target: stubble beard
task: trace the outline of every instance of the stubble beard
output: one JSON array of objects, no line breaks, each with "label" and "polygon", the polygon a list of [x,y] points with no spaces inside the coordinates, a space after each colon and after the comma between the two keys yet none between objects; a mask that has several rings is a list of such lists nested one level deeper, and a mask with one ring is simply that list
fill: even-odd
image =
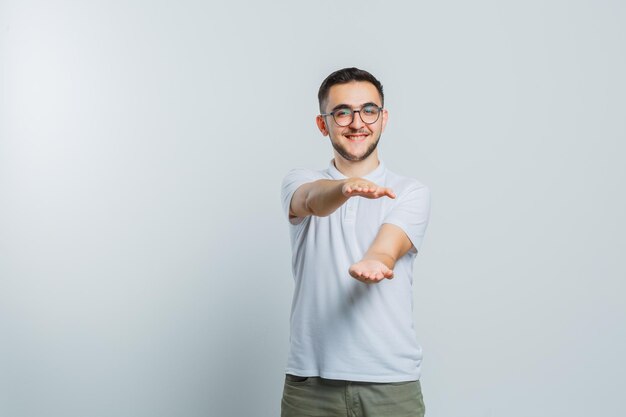
[{"label": "stubble beard", "polygon": [[368,158],[376,149],[382,132],[381,132],[376,139],[368,148],[365,153],[361,156],[357,156],[349,153],[338,141],[334,141],[331,136],[331,143],[333,147],[337,152],[341,156],[345,159],[352,162],[357,162],[362,161]]}]

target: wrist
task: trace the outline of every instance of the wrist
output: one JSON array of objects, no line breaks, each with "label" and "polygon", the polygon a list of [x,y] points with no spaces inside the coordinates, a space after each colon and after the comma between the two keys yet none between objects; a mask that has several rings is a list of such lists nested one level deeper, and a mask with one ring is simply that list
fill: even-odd
[{"label": "wrist", "polygon": [[387,254],[381,253],[376,253],[374,254],[367,254],[363,257],[362,261],[374,261],[379,262],[385,265],[387,268],[392,269],[395,267],[395,262],[396,260],[391,256]]}]

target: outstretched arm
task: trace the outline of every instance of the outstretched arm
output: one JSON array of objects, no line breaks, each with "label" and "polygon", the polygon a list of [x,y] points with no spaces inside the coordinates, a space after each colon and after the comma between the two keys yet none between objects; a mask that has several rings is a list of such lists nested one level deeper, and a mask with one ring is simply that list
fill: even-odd
[{"label": "outstretched arm", "polygon": [[290,217],[305,217],[311,215],[323,217],[331,214],[351,197],[359,196],[372,199],[380,198],[386,196],[390,198],[396,198],[395,193],[389,188],[379,186],[367,180],[360,178],[349,178],[342,180],[318,180],[310,183],[304,184],[295,191],[290,204]]},{"label": "outstretched arm", "polygon": [[360,281],[367,283],[377,283],[384,279],[389,279],[393,278],[393,269],[397,260],[403,256],[410,250],[413,245],[411,241],[406,234],[400,227],[385,222],[380,228],[378,233],[374,241],[362,259],[354,264],[349,269],[350,275]]}]

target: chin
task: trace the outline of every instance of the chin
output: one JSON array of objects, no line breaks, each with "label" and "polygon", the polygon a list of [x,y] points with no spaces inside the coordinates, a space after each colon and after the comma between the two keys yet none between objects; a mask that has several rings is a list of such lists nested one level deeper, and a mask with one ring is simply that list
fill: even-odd
[{"label": "chin", "polygon": [[352,162],[357,162],[362,161],[368,158],[371,154],[372,153],[358,155],[347,153],[349,152],[339,152],[340,155],[345,159]]},{"label": "chin", "polygon": [[[357,162],[365,160],[373,154],[377,147],[378,143],[380,137],[375,141],[367,145],[367,149],[362,152],[358,154],[354,154],[348,151],[347,147],[344,146],[340,143],[335,142],[331,136],[331,143],[336,152],[345,160],[353,162]],[[351,141],[344,137],[345,139],[349,141],[348,145],[351,143],[355,143],[355,141]],[[367,140],[371,137],[369,136],[364,140]]]}]

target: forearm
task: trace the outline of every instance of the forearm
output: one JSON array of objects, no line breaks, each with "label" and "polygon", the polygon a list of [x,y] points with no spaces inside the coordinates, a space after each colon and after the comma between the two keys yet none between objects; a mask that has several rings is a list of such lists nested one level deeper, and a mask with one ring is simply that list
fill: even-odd
[{"label": "forearm", "polygon": [[308,189],[304,197],[304,204],[308,212],[313,215],[322,217],[330,215],[350,198],[343,194],[343,186],[347,180],[319,180],[310,184]]},{"label": "forearm", "polygon": [[311,215],[322,217],[330,215],[348,200],[349,198],[358,196],[371,199],[375,199],[384,197],[395,198],[394,192],[389,188],[379,186],[367,180],[360,178],[348,178],[341,180],[331,180],[323,179],[304,184],[297,189],[292,198],[290,206],[290,215],[293,217],[305,217]]}]

